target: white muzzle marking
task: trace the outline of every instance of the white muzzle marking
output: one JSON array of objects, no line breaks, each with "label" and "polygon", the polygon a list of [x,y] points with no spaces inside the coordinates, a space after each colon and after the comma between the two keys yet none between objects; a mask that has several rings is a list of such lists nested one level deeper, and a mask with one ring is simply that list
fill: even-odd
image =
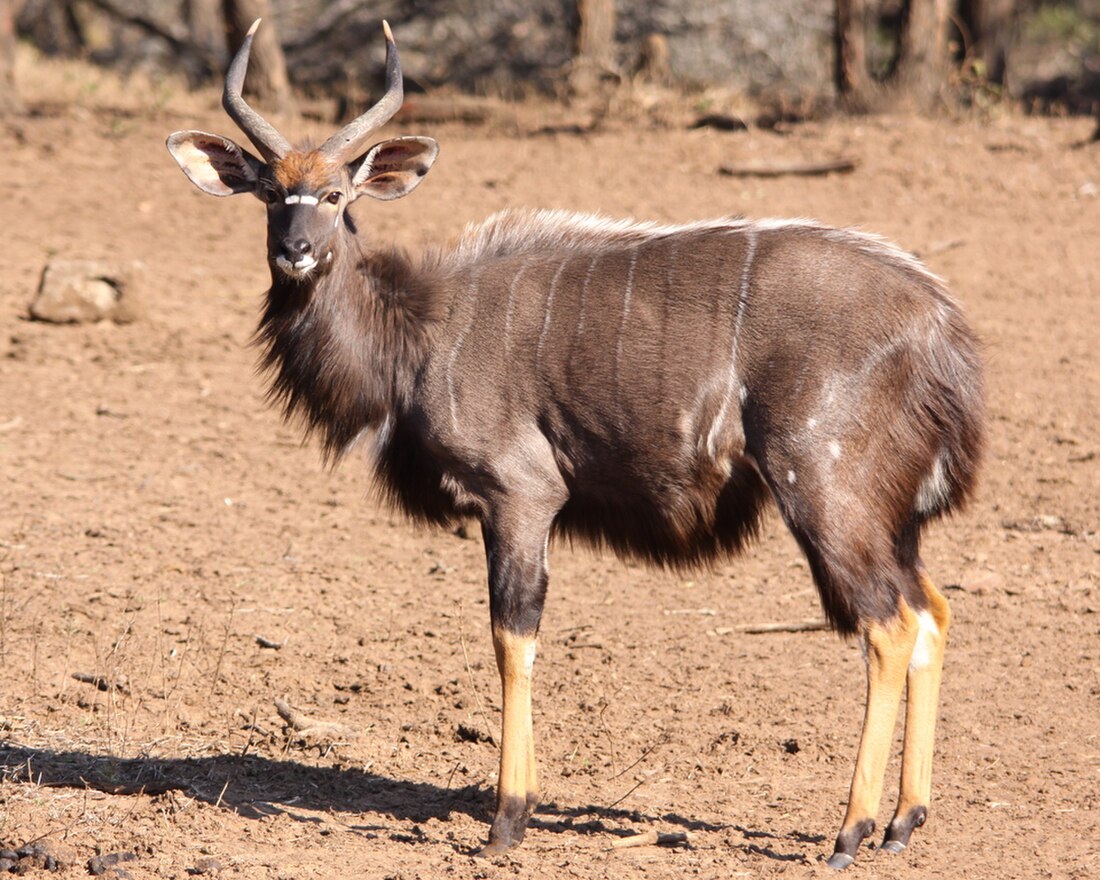
[{"label": "white muzzle marking", "polygon": [[318,264],[318,260],[311,256],[306,256],[292,263],[291,261],[284,257],[280,256],[275,261],[277,266],[286,274],[295,277],[302,277],[306,275]]}]

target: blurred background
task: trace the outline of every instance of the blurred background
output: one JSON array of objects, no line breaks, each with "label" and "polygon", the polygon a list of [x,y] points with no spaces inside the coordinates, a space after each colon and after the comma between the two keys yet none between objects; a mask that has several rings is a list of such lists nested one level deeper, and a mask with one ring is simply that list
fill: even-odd
[{"label": "blurred background", "polygon": [[987,106],[1009,100],[1030,112],[1085,114],[1100,113],[1100,0],[617,0],[147,0],[0,0],[0,102],[9,109],[20,107],[16,52],[81,59],[128,74],[185,78],[189,88],[219,81],[230,55],[253,18],[264,17],[247,87],[273,110],[300,111],[332,121],[354,114],[381,85],[383,58],[379,21],[385,17],[395,25],[410,90],[451,95],[451,113],[476,114],[476,100],[546,97],[585,104],[597,114],[618,108],[659,116],[665,97],[691,95],[696,111],[748,108],[769,118],[803,118],[840,109],[934,109],[938,105]]}]

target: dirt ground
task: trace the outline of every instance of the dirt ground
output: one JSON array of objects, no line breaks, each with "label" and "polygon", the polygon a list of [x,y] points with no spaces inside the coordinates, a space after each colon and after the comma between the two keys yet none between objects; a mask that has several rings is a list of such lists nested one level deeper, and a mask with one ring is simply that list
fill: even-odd
[{"label": "dirt ground", "polygon": [[[187,183],[162,146],[167,132],[190,126],[237,136],[213,96],[91,95],[70,83],[60,99],[31,98],[37,114],[0,127],[0,186],[6,258],[0,300],[0,848],[36,842],[77,877],[95,854],[132,853],[119,867],[135,878],[199,874],[264,878],[720,877],[824,874],[843,808],[861,719],[865,673],[858,648],[826,632],[746,635],[739,624],[799,621],[819,614],[807,567],[775,516],[745,557],[687,579],[556,546],[536,674],[535,720],[545,798],[521,850],[490,862],[470,858],[486,832],[496,771],[499,698],[489,636],[483,553],[478,536],[415,530],[371,501],[369,473],[355,456],[332,472],[267,405],[249,342],[266,282],[262,207],[252,198],[212,200]],[[538,113],[509,126],[401,125],[442,142],[441,158],[423,187],[402,202],[355,207],[368,235],[412,248],[457,236],[464,224],[508,205],[559,207],[674,222],[721,215],[802,216],[879,231],[917,253],[948,280],[987,344],[991,434],[981,491],[969,512],[929,531],[924,555],[956,612],[945,676],[931,819],[900,857],[865,849],[850,876],[1017,878],[1100,877],[1100,207],[1100,145],[1080,146],[1093,124],[998,114],[933,121],[887,116],[736,133],[611,123],[591,134],[540,131]],[[26,319],[41,270],[50,257],[140,259],[146,265],[146,317],[133,325],[54,326]],[[856,156],[856,172],[817,178],[738,179],[715,173],[721,163],[832,158]],[[340,728],[326,736],[285,735],[275,699]],[[689,833],[687,846],[611,848],[621,835],[648,830]],[[888,820],[896,787],[896,754],[879,822]],[[304,123],[286,126],[290,135],[324,133]]]}]

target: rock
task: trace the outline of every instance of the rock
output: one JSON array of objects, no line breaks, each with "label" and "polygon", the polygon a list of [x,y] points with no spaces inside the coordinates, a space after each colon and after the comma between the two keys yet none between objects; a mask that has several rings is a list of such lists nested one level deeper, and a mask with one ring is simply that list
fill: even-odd
[{"label": "rock", "polygon": [[117,323],[130,323],[140,318],[143,313],[139,291],[144,265],[138,261],[122,262],[53,259],[49,261],[44,269],[36,297],[29,307],[31,315],[34,319],[55,323],[81,323],[111,320]]},{"label": "rock", "polygon": [[118,852],[90,858],[86,869],[92,876],[99,876],[105,874],[109,871],[114,871],[117,877],[129,876],[129,873],[118,867],[119,863],[136,860],[137,856],[131,852]]}]

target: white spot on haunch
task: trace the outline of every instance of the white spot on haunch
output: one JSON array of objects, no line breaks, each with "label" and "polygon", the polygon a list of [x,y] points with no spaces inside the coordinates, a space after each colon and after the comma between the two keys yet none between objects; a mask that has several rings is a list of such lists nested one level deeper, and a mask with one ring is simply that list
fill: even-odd
[{"label": "white spot on haunch", "polygon": [[532,674],[537,652],[537,644],[533,639],[524,650],[524,672],[528,677]]},{"label": "white spot on haunch", "polygon": [[933,513],[940,509],[949,499],[949,487],[947,483],[943,457],[938,455],[933,464],[932,469],[919,486],[915,506],[917,512],[927,514]]},{"label": "white spot on haunch", "polygon": [[807,421],[807,428],[811,430],[815,429],[818,423],[816,418],[811,417]]},{"label": "white spot on haunch", "polygon": [[796,474],[794,470],[788,470],[787,475],[787,480],[789,484],[793,485],[796,481]]},{"label": "white spot on haunch", "polygon": [[831,440],[828,445],[829,452],[833,459],[839,459],[841,455],[841,445],[835,440]]},{"label": "white spot on haunch", "polygon": [[939,638],[940,632],[933,616],[927,611],[922,611],[917,614],[918,622],[918,635],[910,658],[909,669],[916,671],[928,667],[932,661],[932,650],[934,642]]}]

